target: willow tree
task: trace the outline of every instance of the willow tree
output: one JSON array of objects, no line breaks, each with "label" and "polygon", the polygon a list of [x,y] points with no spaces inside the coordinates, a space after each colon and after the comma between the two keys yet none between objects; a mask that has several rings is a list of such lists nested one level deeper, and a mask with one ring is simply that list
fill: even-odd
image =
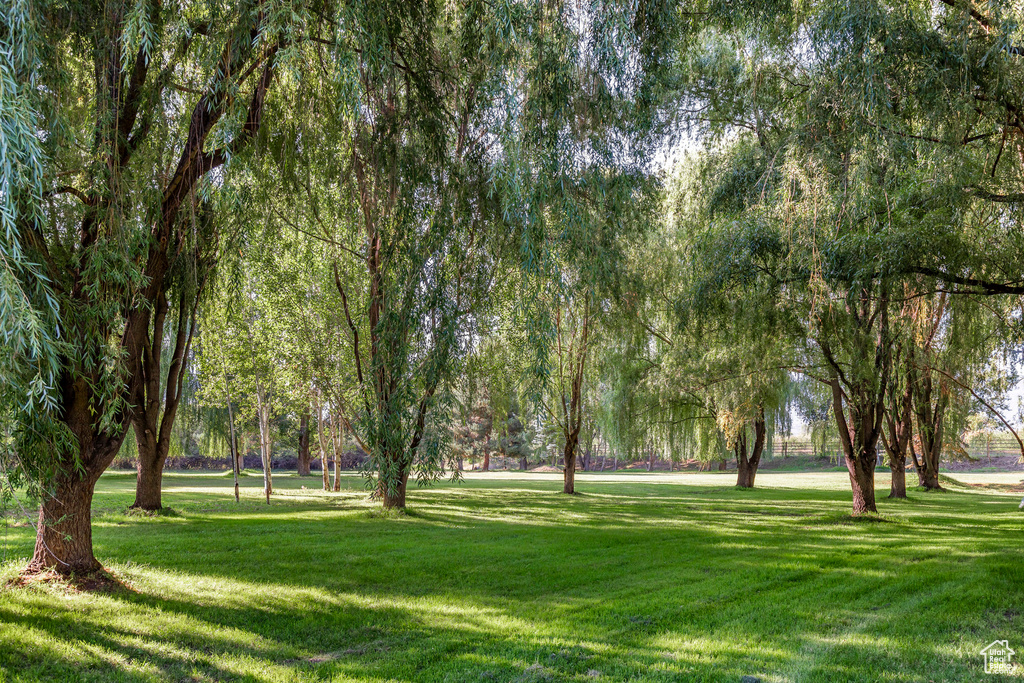
[{"label": "willow tree", "polygon": [[296,93],[296,110],[306,112],[277,143],[277,177],[303,204],[279,203],[281,215],[312,239],[335,247],[321,285],[333,288],[345,362],[353,372],[339,392],[331,424],[343,428],[369,454],[372,488],[387,508],[404,508],[407,484],[416,462],[421,479],[439,477],[449,463],[443,422],[451,406],[451,379],[466,351],[463,335],[471,333],[472,312],[483,302],[501,249],[498,204],[487,183],[493,160],[487,151],[495,140],[503,75],[517,51],[511,32],[520,20],[517,7],[502,10],[481,2],[462,7],[417,3],[372,2],[337,8],[330,35],[315,45],[317,63],[333,65]]},{"label": "willow tree", "polygon": [[4,113],[0,128],[0,378],[0,500],[6,500],[24,485],[35,495],[54,475],[55,466],[48,452],[51,447],[72,448],[69,433],[54,417],[58,404],[57,385],[62,349],[58,324],[59,306],[47,281],[45,271],[27,250],[29,235],[24,233],[45,223],[44,201],[47,188],[43,142],[37,134],[42,117],[37,75],[41,66],[40,39],[30,4],[7,7],[0,15],[0,108]]},{"label": "willow tree", "polygon": [[[991,2],[984,12],[956,0],[940,3],[818,3],[786,12],[792,31],[733,31],[727,39],[710,31],[705,37],[709,58],[699,64],[688,86],[687,103],[695,103],[700,129],[724,143],[714,151],[712,195],[723,199],[720,227],[747,236],[707,284],[712,291],[774,291],[779,302],[801,312],[808,344],[800,370],[830,386],[833,413],[851,478],[855,513],[874,510],[874,466],[895,359],[896,322],[891,313],[908,280],[965,294],[1019,294],[1021,280],[1015,194],[1006,188],[1020,181],[1021,164],[1010,154],[1018,124],[1009,100],[1020,85],[1018,6]],[[962,41],[965,30],[977,40]]]},{"label": "willow tree", "polygon": [[[387,508],[403,508],[410,475],[430,481],[451,467],[446,424],[455,400],[453,378],[466,356],[492,284],[504,267],[538,268],[545,229],[537,223],[562,208],[547,200],[552,188],[581,186],[584,161],[595,171],[607,157],[600,138],[584,139],[606,110],[619,121],[630,120],[628,111],[615,112],[641,76],[612,83],[637,63],[622,63],[611,38],[630,40],[636,26],[647,26],[648,15],[617,15],[620,3],[504,5],[473,1],[464,5],[374,2],[339,7],[330,34],[318,36],[311,61],[322,67],[298,89],[292,110],[304,114],[275,144],[282,187],[302,198],[302,206],[288,216],[318,239],[338,246],[332,281],[340,299],[348,358],[355,375],[340,407],[341,422],[369,455],[371,487]],[[604,70],[577,68],[584,55],[602,62]],[[590,149],[600,152],[591,161],[584,158]]]},{"label": "willow tree", "polygon": [[[1024,89],[1023,11],[1018,3],[993,2],[980,9],[967,1],[945,0],[941,3],[875,3],[851,9],[826,4],[813,19],[816,48],[829,68],[823,70],[821,94],[846,103],[848,127],[863,131],[853,153],[873,153],[883,162],[875,168],[885,200],[875,213],[885,212],[896,246],[873,253],[875,276],[889,278],[894,292],[914,298],[913,305],[899,303],[900,319],[892,324],[908,329],[899,342],[902,388],[891,395],[890,458],[901,468],[900,442],[909,443],[922,486],[936,489],[945,418],[952,395],[980,397],[988,388],[977,383],[992,354],[1012,343],[998,323],[1007,307],[1017,305],[1024,266],[1020,259],[1020,189],[1024,173],[1020,136],[1024,129],[1016,103]],[[910,439],[909,405],[917,424],[917,439]],[[980,307],[978,296],[999,298]],[[991,411],[992,402],[980,400]]]},{"label": "willow tree", "polygon": [[[287,62],[288,47],[310,21],[305,6],[266,4],[72,2],[21,17],[34,28],[37,60],[25,74],[37,103],[35,129],[41,142],[37,162],[44,170],[44,212],[20,221],[15,227],[27,255],[50,284],[62,318],[56,407],[42,431],[25,421],[15,423],[20,453],[48,465],[31,568],[83,573],[99,567],[92,551],[90,509],[95,483],[117,453],[137,409],[151,400],[145,374],[155,374],[153,349],[163,343],[163,330],[153,324],[163,305],[176,306],[180,301],[167,301],[170,276],[188,252],[184,237],[192,232],[197,193],[214,190],[207,177],[257,138],[278,65]],[[65,431],[73,443],[38,442],[40,436]],[[181,363],[185,345],[174,345]]]}]

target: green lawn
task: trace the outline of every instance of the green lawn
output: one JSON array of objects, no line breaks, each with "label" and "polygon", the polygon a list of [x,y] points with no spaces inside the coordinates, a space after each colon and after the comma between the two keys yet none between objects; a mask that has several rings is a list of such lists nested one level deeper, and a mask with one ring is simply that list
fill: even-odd
[{"label": "green lawn", "polygon": [[[974,476],[970,483],[996,482],[988,488],[959,487],[943,494],[912,492],[909,501],[880,501],[882,521],[851,521],[846,475],[826,473],[763,473],[754,492],[733,489],[734,474],[598,474],[578,476],[579,497],[562,496],[558,476],[493,474],[411,492],[407,516],[387,517],[377,513],[356,476],[340,494],[322,494],[316,478],[274,477],[279,491],[270,507],[259,502],[260,478],[247,476],[242,505],[234,504],[228,477],[200,473],[166,476],[164,501],[175,514],[150,518],[124,514],[133,492],[134,475],[114,473],[102,477],[94,507],[96,552],[127,589],[108,593],[83,593],[55,583],[0,590],[0,681],[400,681],[404,682],[739,681],[745,675],[768,681],[939,681],[1021,680],[1024,676],[985,676],[978,652],[991,641],[1004,638],[1024,657],[1024,516],[1010,487],[1021,475]],[[23,524],[2,529],[3,582],[13,577],[32,550],[32,528]]]}]

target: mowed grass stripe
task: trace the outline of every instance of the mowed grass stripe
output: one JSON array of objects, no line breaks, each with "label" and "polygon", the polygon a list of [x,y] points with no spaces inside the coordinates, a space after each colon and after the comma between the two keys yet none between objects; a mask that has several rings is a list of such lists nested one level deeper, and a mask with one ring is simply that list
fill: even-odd
[{"label": "mowed grass stripe", "polygon": [[[463,482],[413,490],[406,516],[382,515],[368,499],[360,477],[345,477],[341,493],[319,492],[319,478],[274,477],[279,494],[270,507],[260,502],[260,479],[243,477],[243,503],[235,505],[229,478],[206,474],[167,474],[165,500],[174,513],[150,518],[127,514],[135,479],[117,472],[101,479],[94,507],[96,553],[129,588],[125,592],[88,594],[52,585],[0,590],[0,668],[6,681],[733,681],[750,674],[766,681],[974,681],[983,678],[979,650],[997,637],[1024,647],[1024,519],[1011,492],[963,486],[947,493],[911,492],[909,501],[880,500],[881,522],[852,520],[843,473],[764,473],[755,491],[736,490],[719,474],[582,474],[575,498],[560,495],[558,477],[517,473],[467,476]],[[8,526],[3,546],[10,578],[32,550],[32,528]]]}]

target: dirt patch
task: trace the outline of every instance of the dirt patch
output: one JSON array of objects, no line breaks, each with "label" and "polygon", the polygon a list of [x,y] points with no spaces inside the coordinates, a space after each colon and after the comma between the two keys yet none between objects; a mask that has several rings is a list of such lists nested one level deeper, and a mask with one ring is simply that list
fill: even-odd
[{"label": "dirt patch", "polygon": [[961,484],[964,486],[971,489],[976,489],[1015,493],[1024,493],[1024,480],[1020,484],[978,483]]},{"label": "dirt patch", "polygon": [[1020,461],[1020,455],[1007,455],[989,458],[983,457],[973,460],[967,460],[947,462],[943,461],[940,468],[950,472],[993,471],[1024,471],[1024,465]]},{"label": "dirt patch", "polygon": [[64,588],[72,592],[81,593],[90,592],[109,593],[130,592],[131,588],[115,576],[103,569],[79,575],[64,575],[52,570],[33,572],[24,572],[8,581],[3,587],[13,589],[45,585]]}]

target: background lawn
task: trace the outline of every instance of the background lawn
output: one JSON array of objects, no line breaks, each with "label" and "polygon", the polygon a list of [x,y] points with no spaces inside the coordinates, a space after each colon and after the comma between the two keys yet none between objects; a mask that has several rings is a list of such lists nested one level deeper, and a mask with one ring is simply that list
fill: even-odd
[{"label": "background lawn", "polygon": [[[16,681],[739,681],[745,674],[767,681],[942,681],[1021,680],[1024,670],[1010,677],[985,676],[978,652],[994,639],[1006,639],[1024,657],[1024,513],[1018,510],[1020,474],[973,475],[947,493],[912,492],[908,501],[880,500],[881,521],[852,521],[844,473],[762,473],[755,491],[736,490],[730,474],[580,474],[576,498],[561,495],[558,475],[492,473],[411,492],[409,515],[388,518],[367,501],[361,478],[349,477],[341,494],[318,492],[319,478],[274,477],[278,491],[270,508],[260,501],[260,476],[246,476],[243,503],[234,504],[229,475],[169,474],[164,479],[169,516],[145,517],[125,514],[134,492],[134,473],[109,473],[101,479],[94,505],[96,554],[127,587],[117,592],[84,593],[54,583],[0,589],[0,681]],[[1,529],[4,583],[12,579],[31,553],[34,530],[19,518]]]}]

